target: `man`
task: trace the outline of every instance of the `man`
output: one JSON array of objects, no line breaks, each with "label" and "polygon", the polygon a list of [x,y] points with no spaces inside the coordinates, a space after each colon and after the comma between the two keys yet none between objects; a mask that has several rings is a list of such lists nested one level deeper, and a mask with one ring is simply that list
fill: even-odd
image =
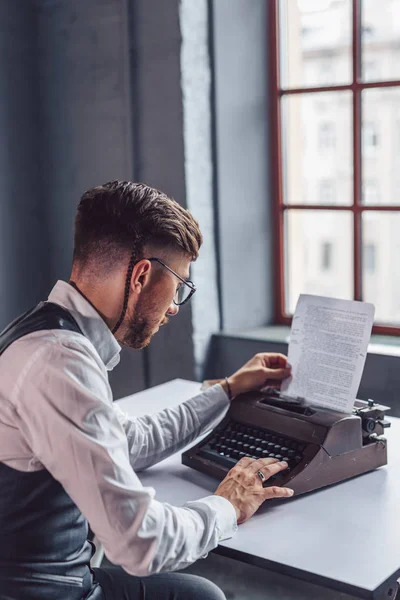
[{"label": "man", "polygon": [[[196,286],[188,281],[190,262],[196,259],[202,240],[198,225],[189,212],[160,192],[142,184],[111,182],[84,193],[76,215],[73,265],[70,283],[59,281],[52,290],[47,304],[10,326],[0,337],[0,512],[0,600],[104,600],[223,599],[223,593],[210,582],[190,575],[170,573],[186,566],[207,554],[219,541],[233,536],[238,524],[247,520],[266,499],[292,496],[292,490],[277,487],[263,488],[261,481],[288,466],[271,459],[255,460],[245,457],[229,473],[213,495],[177,508],[154,500],[154,489],[143,487],[134,471],[150,466],[180,449],[215,424],[234,395],[261,387],[268,381],[279,382],[290,373],[283,355],[257,355],[231,377],[176,408],[143,418],[129,418],[113,405],[107,372],[117,366],[121,344],[136,349],[144,348],[156,332],[193,294]],[[108,559],[124,569],[90,569],[91,547],[87,538],[87,521],[104,547]],[[52,326],[51,311],[57,315],[57,326]]]}]

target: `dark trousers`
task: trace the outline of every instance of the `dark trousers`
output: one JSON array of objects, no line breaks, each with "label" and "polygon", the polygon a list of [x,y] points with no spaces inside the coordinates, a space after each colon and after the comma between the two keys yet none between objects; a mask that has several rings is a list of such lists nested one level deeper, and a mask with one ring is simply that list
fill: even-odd
[{"label": "dark trousers", "polygon": [[100,585],[106,600],[226,600],[222,591],[213,583],[201,577],[183,573],[173,573],[157,574],[147,577],[138,577],[130,575],[118,567],[94,569],[95,579]]}]

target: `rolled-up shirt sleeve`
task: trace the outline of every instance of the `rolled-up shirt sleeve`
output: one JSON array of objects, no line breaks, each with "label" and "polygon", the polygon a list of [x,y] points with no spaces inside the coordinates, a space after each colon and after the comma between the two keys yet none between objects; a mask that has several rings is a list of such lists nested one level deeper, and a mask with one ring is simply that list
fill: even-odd
[{"label": "rolled-up shirt sleeve", "polygon": [[89,522],[91,527],[103,545],[108,558],[132,574],[145,576],[155,572],[183,568],[206,554],[222,540],[231,537],[237,528],[235,509],[225,498],[212,496],[178,507],[158,502],[153,488],[142,486],[131,465],[127,436],[111,403],[111,393],[106,374],[91,349],[73,341],[63,342],[55,337],[54,342],[43,343],[31,356],[14,387],[12,401],[18,415],[19,425],[37,460],[44,467],[58,480]]},{"label": "rolled-up shirt sleeve", "polygon": [[135,470],[141,470],[153,465],[181,449],[211,428],[222,418],[229,406],[229,400],[222,387],[218,384],[175,407],[166,409],[155,414],[141,417],[132,417],[122,411],[114,404],[115,413],[127,436],[130,459],[131,464]]}]

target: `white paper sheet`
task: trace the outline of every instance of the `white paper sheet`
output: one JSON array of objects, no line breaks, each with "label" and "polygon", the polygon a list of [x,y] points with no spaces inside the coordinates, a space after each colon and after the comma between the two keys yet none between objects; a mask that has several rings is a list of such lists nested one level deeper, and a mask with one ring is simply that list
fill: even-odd
[{"label": "white paper sheet", "polygon": [[305,398],[308,403],[325,407],[342,412],[351,412],[359,386],[364,366],[374,318],[374,306],[368,303],[301,294],[298,301],[292,323],[288,355],[288,361],[292,368],[292,376],[282,383],[282,391],[291,396],[299,396]]}]

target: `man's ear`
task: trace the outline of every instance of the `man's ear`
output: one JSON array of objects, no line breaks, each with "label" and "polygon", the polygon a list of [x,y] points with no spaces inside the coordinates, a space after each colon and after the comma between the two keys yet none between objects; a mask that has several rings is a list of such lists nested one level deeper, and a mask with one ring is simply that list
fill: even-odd
[{"label": "man's ear", "polygon": [[135,294],[140,294],[143,288],[149,280],[151,271],[151,263],[148,259],[143,259],[136,263],[132,271],[131,282],[131,289]]}]

